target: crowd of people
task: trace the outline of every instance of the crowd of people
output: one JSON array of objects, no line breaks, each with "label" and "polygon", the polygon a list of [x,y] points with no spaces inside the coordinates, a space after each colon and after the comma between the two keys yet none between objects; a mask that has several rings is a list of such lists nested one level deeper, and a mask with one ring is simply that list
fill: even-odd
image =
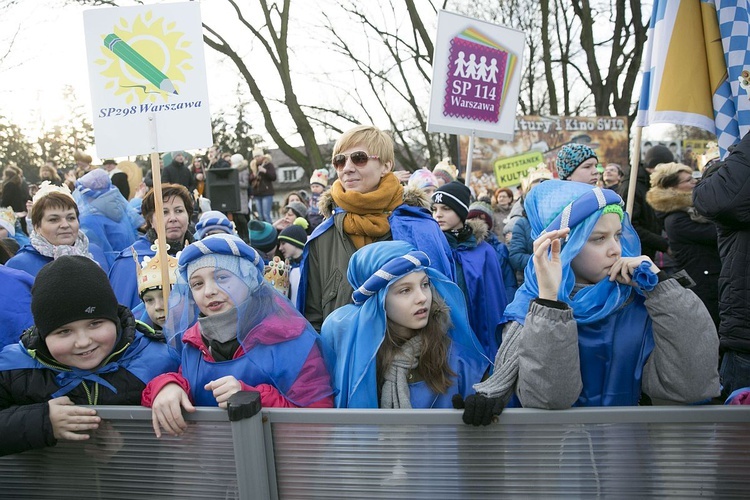
[{"label": "crowd of people", "polygon": [[[95,410],[82,405],[125,404],[152,407],[154,434],[180,435],[190,430],[183,415],[199,406],[225,406],[235,392],[259,391],[262,406],[296,408],[461,408],[466,424],[487,425],[507,407],[561,409],[576,406],[624,406],[666,404],[750,403],[750,270],[747,229],[750,223],[750,137],[745,137],[724,161],[715,161],[698,181],[692,168],[674,161],[668,148],[652,146],[639,173],[633,214],[624,213],[629,176],[619,164],[604,164],[587,144],[567,144],[558,151],[554,173],[544,163],[529,170],[517,192],[504,186],[492,192],[473,193],[449,159],[411,173],[395,171],[394,146],[389,134],[369,125],[345,131],[332,149],[331,168],[312,171],[309,190],[287,193],[276,221],[271,218],[276,170],[270,155],[256,147],[249,162],[241,153],[223,153],[214,145],[203,158],[179,150],[163,157],[161,193],[153,191],[151,173],[134,172],[128,162],[105,161],[98,169],[80,152],[75,170],[61,174],[53,163],[40,168],[38,190],[30,189],[17,166],[4,168],[0,219],[0,297],[0,455],[55,445],[60,440],[85,440],[103,423]],[[230,213],[214,209],[204,195],[210,169],[237,169],[243,207]],[[161,195],[163,215],[156,217],[157,195]],[[164,233],[167,247],[160,252],[158,233]]]}]

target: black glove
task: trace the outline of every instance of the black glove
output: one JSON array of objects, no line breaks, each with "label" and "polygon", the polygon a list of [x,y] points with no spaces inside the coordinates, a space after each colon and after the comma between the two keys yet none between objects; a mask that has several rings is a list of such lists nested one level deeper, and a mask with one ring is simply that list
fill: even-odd
[{"label": "black glove", "polygon": [[493,421],[493,417],[501,414],[505,406],[506,402],[501,398],[490,398],[480,394],[473,394],[469,396],[464,401],[460,394],[455,394],[452,399],[454,409],[465,409],[462,418],[466,425],[483,426],[489,425]]}]

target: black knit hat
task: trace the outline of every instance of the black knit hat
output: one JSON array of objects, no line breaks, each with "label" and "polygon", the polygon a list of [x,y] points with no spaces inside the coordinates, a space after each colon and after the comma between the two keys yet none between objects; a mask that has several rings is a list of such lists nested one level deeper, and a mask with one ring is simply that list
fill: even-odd
[{"label": "black knit hat", "polygon": [[304,228],[298,225],[293,224],[281,231],[278,238],[279,242],[287,242],[302,250],[307,240],[307,235]]},{"label": "black knit hat", "polygon": [[118,323],[118,302],[105,273],[96,262],[84,256],[62,256],[44,266],[37,274],[32,289],[31,308],[35,324],[42,338],[61,326],[78,320],[103,318]]},{"label": "black knit hat", "polygon": [[453,181],[437,189],[432,195],[433,202],[449,206],[460,218],[462,222],[465,222],[469,211],[471,193],[468,187],[457,181]]},{"label": "black knit hat", "polygon": [[674,162],[674,155],[668,147],[661,145],[654,145],[646,153],[644,159],[644,164],[645,168],[655,168],[658,164]]}]

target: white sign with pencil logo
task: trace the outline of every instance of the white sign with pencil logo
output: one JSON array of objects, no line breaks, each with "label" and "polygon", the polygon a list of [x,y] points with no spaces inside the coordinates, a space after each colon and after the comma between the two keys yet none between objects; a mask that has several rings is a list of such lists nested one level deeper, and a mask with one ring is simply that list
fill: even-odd
[{"label": "white sign with pencil logo", "polygon": [[92,9],[84,12],[84,21],[97,153],[101,158],[205,147],[212,143],[200,9],[198,1],[133,7]]}]

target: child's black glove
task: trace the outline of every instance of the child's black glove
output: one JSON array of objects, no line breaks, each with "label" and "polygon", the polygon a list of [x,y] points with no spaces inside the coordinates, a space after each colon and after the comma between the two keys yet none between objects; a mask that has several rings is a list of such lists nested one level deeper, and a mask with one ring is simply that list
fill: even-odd
[{"label": "child's black glove", "polygon": [[469,396],[464,401],[460,394],[455,394],[452,399],[454,409],[465,409],[462,418],[465,424],[477,426],[484,426],[488,425],[493,421],[493,417],[501,414],[504,408],[506,402],[501,398],[490,398],[480,394],[473,394]]}]

